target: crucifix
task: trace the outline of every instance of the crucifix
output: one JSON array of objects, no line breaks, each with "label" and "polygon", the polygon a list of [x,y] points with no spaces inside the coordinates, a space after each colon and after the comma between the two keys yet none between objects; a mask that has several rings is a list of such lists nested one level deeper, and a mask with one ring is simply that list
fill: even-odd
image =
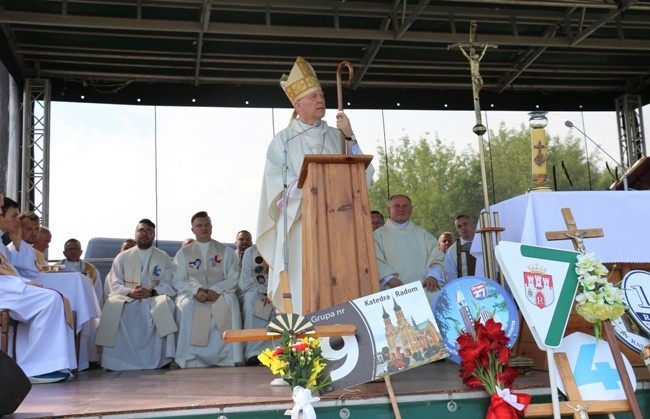
[{"label": "crucifix", "polygon": [[447,46],[448,50],[453,49],[459,49],[464,56],[469,61],[476,123],[472,130],[477,137],[478,141],[484,204],[484,211],[487,215],[481,219],[481,229],[477,231],[480,232],[484,246],[483,252],[484,256],[484,273],[486,277],[496,280],[496,274],[493,243],[492,234],[493,230],[490,220],[490,208],[488,192],[488,186],[483,137],[487,129],[482,123],[479,93],[483,86],[483,80],[480,73],[480,63],[486,53],[488,48],[498,48],[493,44],[477,41],[477,21],[471,21],[469,39],[469,43],[458,43]]},{"label": "crucifix", "polygon": [[583,254],[586,252],[583,240],[586,238],[590,238],[603,237],[604,235],[602,228],[578,229],[570,208],[562,208],[561,211],[564,220],[567,227],[567,231],[553,231],[545,233],[546,239],[550,241],[571,239],[575,250]]},{"label": "crucifix", "polygon": [[[630,412],[635,419],[642,419],[641,413],[620,349],[617,344],[617,339],[610,321],[606,320],[602,322],[608,344],[627,400],[614,400],[610,401],[594,400],[584,400],[580,393],[568,360],[565,353],[555,353],[554,357],[557,368],[567,393],[567,401],[557,408],[553,407],[553,414],[557,418],[561,410],[561,414],[573,414],[574,419],[589,419],[588,413],[607,413]],[[583,239],[587,238],[604,237],[602,228],[578,229],[570,208],[562,208],[561,211],[568,230],[564,231],[545,232],[547,240],[571,240],[575,249],[582,254],[586,253]],[[528,407],[524,417],[534,417],[547,416],[550,412],[550,406],[546,404],[535,404]]]}]

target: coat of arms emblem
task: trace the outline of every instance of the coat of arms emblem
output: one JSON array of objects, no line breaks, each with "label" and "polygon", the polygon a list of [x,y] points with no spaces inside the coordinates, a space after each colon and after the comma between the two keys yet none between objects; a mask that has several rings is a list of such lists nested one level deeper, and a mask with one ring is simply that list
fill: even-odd
[{"label": "coat of arms emblem", "polygon": [[533,304],[542,309],[552,304],[554,300],[554,292],[552,275],[546,274],[546,268],[537,264],[535,264],[528,267],[529,271],[524,271],[524,277],[525,293],[528,300]]}]

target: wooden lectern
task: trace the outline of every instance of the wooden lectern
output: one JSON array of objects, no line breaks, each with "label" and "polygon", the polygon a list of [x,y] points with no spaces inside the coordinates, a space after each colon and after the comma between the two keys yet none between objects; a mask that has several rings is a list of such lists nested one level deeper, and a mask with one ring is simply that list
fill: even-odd
[{"label": "wooden lectern", "polygon": [[306,155],[303,164],[297,186],[302,188],[303,256],[302,265],[303,302],[302,313],[310,313],[380,291],[379,280],[372,231],[370,211],[365,169],[373,158],[369,155]]}]

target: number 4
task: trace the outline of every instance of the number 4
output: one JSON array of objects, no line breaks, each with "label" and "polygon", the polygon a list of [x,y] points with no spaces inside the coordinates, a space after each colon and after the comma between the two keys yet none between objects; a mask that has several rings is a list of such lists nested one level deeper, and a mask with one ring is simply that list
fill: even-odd
[{"label": "number 4", "polygon": [[583,344],[580,348],[574,371],[573,372],[577,387],[588,384],[601,383],[606,390],[616,390],[621,388],[619,375],[617,370],[611,367],[608,362],[594,362],[594,357],[596,350],[596,344]]}]

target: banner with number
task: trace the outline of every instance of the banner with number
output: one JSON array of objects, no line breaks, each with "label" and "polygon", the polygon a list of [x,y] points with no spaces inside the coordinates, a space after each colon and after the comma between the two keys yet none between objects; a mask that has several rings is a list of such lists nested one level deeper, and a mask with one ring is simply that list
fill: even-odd
[{"label": "banner with number", "polygon": [[325,391],[333,391],[353,386],[442,359],[448,356],[430,306],[420,282],[405,285],[357,299],[304,316],[315,325],[336,324],[354,324],[357,329],[356,336],[322,338],[321,343],[324,356],[327,360],[327,369],[333,382]]},{"label": "banner with number", "polygon": [[508,347],[513,348],[519,333],[519,312],[513,299],[507,291],[496,282],[486,278],[475,276],[469,276],[453,280],[439,291],[431,305],[434,315],[438,322],[443,340],[449,353],[449,360],[461,364],[461,358],[458,354],[457,338],[462,334],[474,330],[474,320],[479,319],[483,324],[490,318],[501,324],[505,334],[509,338]]},{"label": "banner with number", "polygon": [[548,347],[557,348],[561,343],[573,305],[578,285],[578,280],[575,268],[577,261],[577,252],[527,245],[502,240],[495,248],[495,254],[503,273],[524,317],[539,348],[544,351]]},{"label": "banner with number", "polygon": [[[569,362],[574,379],[583,400],[622,400],[626,398],[619,372],[614,361],[613,356],[608,343],[603,340],[598,340],[593,336],[578,332],[565,337],[557,351],[565,353]],[[634,371],[626,357],[622,355],[624,365],[634,390],[636,390],[636,379]],[[567,393],[558,370],[556,372],[556,380],[559,389],[566,395]]]}]

